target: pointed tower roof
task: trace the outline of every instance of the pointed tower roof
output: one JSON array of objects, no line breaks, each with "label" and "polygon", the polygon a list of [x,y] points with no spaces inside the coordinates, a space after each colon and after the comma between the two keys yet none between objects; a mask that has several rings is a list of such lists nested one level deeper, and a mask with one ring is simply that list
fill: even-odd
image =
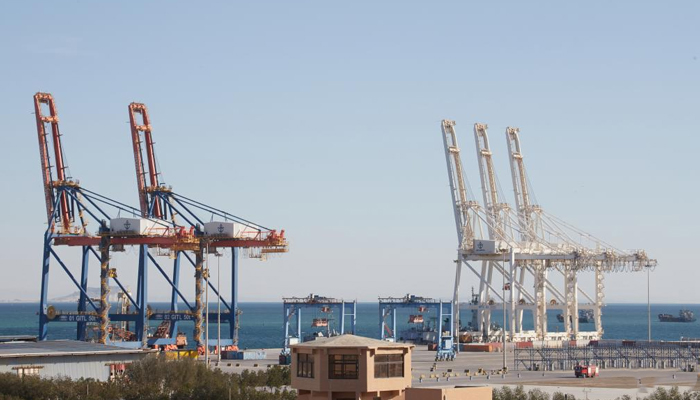
[{"label": "pointed tower roof", "polygon": [[385,348],[411,348],[415,346],[411,344],[396,343],[349,334],[342,335],[325,338],[319,338],[315,340],[289,346],[292,347],[317,348],[364,348],[368,349]]}]

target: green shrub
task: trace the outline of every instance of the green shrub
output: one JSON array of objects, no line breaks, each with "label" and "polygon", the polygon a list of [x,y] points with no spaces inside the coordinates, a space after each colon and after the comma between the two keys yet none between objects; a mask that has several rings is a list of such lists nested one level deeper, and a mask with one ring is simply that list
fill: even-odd
[{"label": "green shrub", "polygon": [[[265,371],[244,371],[240,374],[225,373],[218,369],[208,369],[203,363],[190,359],[168,361],[158,356],[152,356],[128,366],[123,378],[113,382],[100,382],[89,379],[72,380],[68,378],[59,378],[47,379],[29,376],[21,378],[13,373],[0,374],[0,400],[46,399],[109,400],[134,400],[138,399],[151,400],[169,399],[176,400],[201,399],[229,399],[229,392],[233,400],[296,400],[296,392],[284,387],[290,385],[290,374],[289,367],[276,366]],[[270,389],[260,390],[266,387]]]}]

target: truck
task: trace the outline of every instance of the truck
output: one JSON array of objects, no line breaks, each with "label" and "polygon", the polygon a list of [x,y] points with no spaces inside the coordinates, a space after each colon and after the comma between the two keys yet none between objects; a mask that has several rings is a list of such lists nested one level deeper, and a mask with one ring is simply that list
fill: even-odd
[{"label": "truck", "polygon": [[576,378],[593,378],[599,375],[599,368],[595,365],[579,365],[574,366],[574,370]]}]

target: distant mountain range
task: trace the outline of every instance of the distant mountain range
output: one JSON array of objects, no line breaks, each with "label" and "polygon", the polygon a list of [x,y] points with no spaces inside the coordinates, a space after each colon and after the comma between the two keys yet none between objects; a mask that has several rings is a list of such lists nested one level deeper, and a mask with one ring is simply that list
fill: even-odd
[{"label": "distant mountain range", "polygon": [[[53,298],[49,299],[49,302],[63,303],[70,302],[78,302],[80,297],[80,291],[76,291],[68,295]],[[118,302],[117,294],[121,289],[118,287],[110,287],[109,302]],[[100,298],[100,288],[89,287],[86,291],[90,298]]]}]

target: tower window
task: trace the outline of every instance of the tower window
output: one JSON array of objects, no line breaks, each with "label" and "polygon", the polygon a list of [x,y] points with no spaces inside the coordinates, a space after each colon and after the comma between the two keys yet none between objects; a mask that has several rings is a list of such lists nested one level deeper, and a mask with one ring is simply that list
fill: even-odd
[{"label": "tower window", "polygon": [[329,379],[358,379],[359,361],[359,355],[329,355]]},{"label": "tower window", "polygon": [[314,360],[312,354],[298,354],[297,361],[297,377],[312,378],[314,377],[313,373],[314,367]]},{"label": "tower window", "polygon": [[374,374],[375,378],[383,378],[404,377],[404,354],[380,354],[375,356],[374,369],[375,373]]}]

